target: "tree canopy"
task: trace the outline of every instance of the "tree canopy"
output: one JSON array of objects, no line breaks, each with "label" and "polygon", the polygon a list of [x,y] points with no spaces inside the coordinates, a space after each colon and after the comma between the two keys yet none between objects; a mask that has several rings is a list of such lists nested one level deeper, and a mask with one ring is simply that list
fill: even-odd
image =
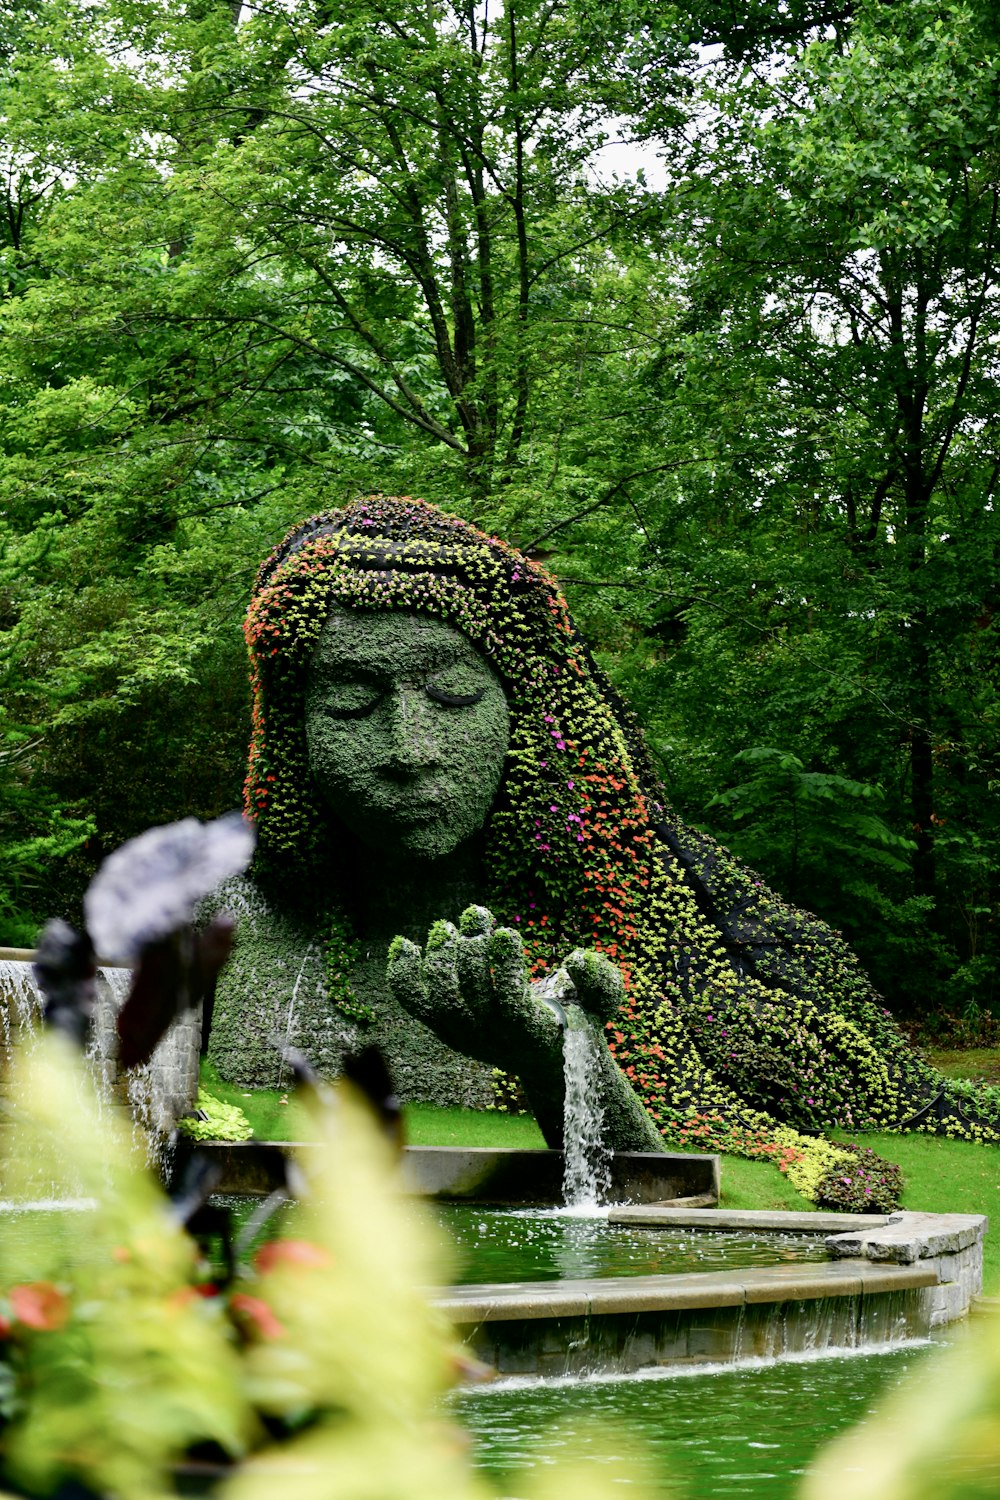
[{"label": "tree canopy", "polygon": [[43,914],[67,912],[98,856],[148,823],[237,802],[248,726],[240,622],[256,564],[293,521],[367,491],[420,494],[530,550],[553,570],[616,683],[635,703],[677,809],[725,838],[798,901],[845,928],[898,1011],[989,1009],[995,989],[998,826],[995,491],[1000,470],[997,386],[998,34],[989,6],[942,1],[663,6],[533,0],[266,4],[6,0],[0,61],[0,410],[0,941],[29,943]]}]

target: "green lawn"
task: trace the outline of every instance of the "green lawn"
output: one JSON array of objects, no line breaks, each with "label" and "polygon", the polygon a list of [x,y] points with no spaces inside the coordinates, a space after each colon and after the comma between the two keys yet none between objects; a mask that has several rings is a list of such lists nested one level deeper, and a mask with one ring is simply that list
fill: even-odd
[{"label": "green lawn", "polygon": [[524,1149],[544,1148],[545,1142],[537,1123],[531,1115],[512,1116],[496,1110],[476,1111],[453,1107],[445,1108],[423,1103],[412,1103],[405,1107],[406,1140],[410,1145],[431,1146],[508,1147]]},{"label": "green lawn", "polygon": [[971,1048],[962,1050],[924,1049],[924,1055],[932,1065],[947,1076],[965,1078],[977,1082],[984,1082],[1000,1086],[1000,1050],[988,1048]]},{"label": "green lawn", "polygon": [[221,1080],[212,1064],[203,1059],[200,1071],[201,1087],[224,1103],[236,1105],[243,1110],[253,1128],[254,1137],[259,1140],[284,1141],[296,1139],[294,1103],[289,1094],[278,1090],[259,1090],[249,1091]]},{"label": "green lawn", "polygon": [[[997,1230],[986,1237],[984,1291],[1000,1296],[1000,1148],[924,1136],[883,1134],[856,1138],[902,1166],[906,1183],[903,1201],[906,1208],[936,1212],[987,1213]],[[541,1147],[545,1144],[535,1121],[529,1116],[511,1116],[499,1112],[443,1108],[423,1103],[405,1107],[406,1140],[414,1145]],[[736,1209],[809,1209],[813,1207],[770,1164],[725,1156],[722,1165],[721,1206]],[[220,1081],[209,1065],[203,1065],[202,1084],[223,1101],[239,1105],[250,1119],[256,1139],[289,1140],[296,1138],[294,1102],[278,1091],[246,1091]],[[947,1069],[955,1076],[999,1076],[1000,1053],[954,1053],[968,1063],[964,1073],[956,1065]],[[941,1067],[953,1054],[933,1055],[934,1064]]]},{"label": "green lawn", "polygon": [[1000,1148],[928,1136],[879,1134],[857,1138],[902,1167],[905,1179],[903,1207],[931,1212],[986,1213],[993,1228],[986,1238],[984,1258],[984,1291],[989,1295],[1000,1295]]}]

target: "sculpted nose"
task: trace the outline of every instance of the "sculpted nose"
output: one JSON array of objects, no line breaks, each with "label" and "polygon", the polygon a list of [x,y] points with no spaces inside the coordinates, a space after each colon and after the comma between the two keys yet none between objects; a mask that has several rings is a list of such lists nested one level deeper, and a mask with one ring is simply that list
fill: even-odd
[{"label": "sculpted nose", "polygon": [[440,759],[440,745],[435,723],[435,708],[423,691],[400,687],[393,693],[390,704],[389,754],[387,758],[387,768],[390,774],[406,777],[437,765]]}]

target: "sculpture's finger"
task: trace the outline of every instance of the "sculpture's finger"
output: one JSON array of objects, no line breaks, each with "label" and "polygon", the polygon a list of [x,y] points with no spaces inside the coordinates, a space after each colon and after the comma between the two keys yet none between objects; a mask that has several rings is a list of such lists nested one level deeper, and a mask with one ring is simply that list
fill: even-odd
[{"label": "sculpture's finger", "polygon": [[604,955],[595,951],[577,949],[565,961],[564,966],[576,990],[577,1003],[592,1016],[603,1024],[612,1019],[619,1011],[625,999],[624,983],[620,970]]},{"label": "sculpture's finger", "polygon": [[471,1018],[481,1021],[490,1014],[493,1004],[493,995],[487,936],[460,939],[457,954],[457,964],[459,988]]},{"label": "sculpture's finger", "polygon": [[489,935],[493,931],[495,924],[495,919],[489,909],[483,906],[475,905],[469,905],[461,914],[459,921],[459,930],[462,937],[472,938]]},{"label": "sculpture's finger", "polygon": [[488,947],[488,938],[495,924],[492,913],[484,906],[470,906],[463,911],[459,920],[460,939],[457,950],[458,983],[464,1000],[471,1014],[480,1019],[488,1015],[492,1004],[492,993]]},{"label": "sculpture's finger", "polygon": [[424,970],[423,956],[418,945],[401,936],[396,936],[390,945],[386,973],[390,993],[402,1008],[421,1021],[429,1021],[431,1014],[430,998]]},{"label": "sculpture's finger", "polygon": [[488,956],[492,991],[494,1002],[499,1008],[507,1012],[525,1013],[529,1005],[530,999],[523,945],[520,935],[511,929],[499,927],[488,937]]},{"label": "sculpture's finger", "polygon": [[461,942],[457,928],[449,921],[439,920],[431,926],[426,947],[424,966],[431,1004],[437,1017],[444,1021],[450,1021],[466,1014],[458,972],[458,950]]}]

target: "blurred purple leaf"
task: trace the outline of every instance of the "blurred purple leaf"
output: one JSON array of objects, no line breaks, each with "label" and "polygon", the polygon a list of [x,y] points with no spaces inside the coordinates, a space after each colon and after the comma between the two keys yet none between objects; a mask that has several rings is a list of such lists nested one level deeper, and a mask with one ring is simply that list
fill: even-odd
[{"label": "blurred purple leaf", "polygon": [[83,1046],[94,1008],[97,970],[93,946],[88,934],[77,932],[61,919],[55,918],[48,922],[39,940],[33,970],[37,985],[44,998],[44,1019],[46,1024],[67,1036],[79,1046]]},{"label": "blurred purple leaf", "polygon": [[255,832],[235,811],[205,825],[193,817],[150,830],[121,846],[105,860],[84,896],[84,906],[87,928],[99,953],[122,960],[135,960],[145,949],[191,923],[197,905],[225,879],[246,869],[255,847]]},{"label": "blurred purple leaf", "polygon": [[120,1065],[127,1069],[147,1061],[177,1015],[204,998],[232,949],[235,921],[228,913],[216,915],[201,933],[186,927],[144,947],[127,1000],[117,1018]]}]

